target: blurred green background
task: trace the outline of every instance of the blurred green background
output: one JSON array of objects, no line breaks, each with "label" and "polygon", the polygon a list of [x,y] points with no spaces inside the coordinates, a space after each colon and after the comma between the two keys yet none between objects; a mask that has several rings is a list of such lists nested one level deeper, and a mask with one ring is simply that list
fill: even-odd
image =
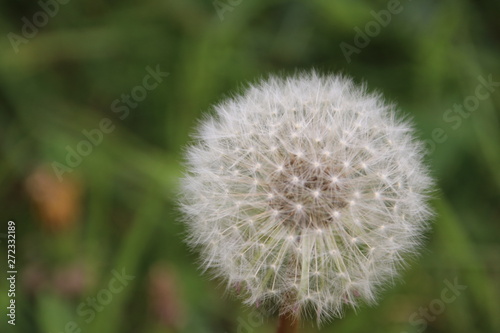
[{"label": "blurred green background", "polygon": [[[242,91],[244,84],[271,73],[289,74],[301,69],[314,68],[323,73],[344,73],[382,93],[415,120],[419,136],[428,143],[428,160],[438,184],[433,205],[438,213],[422,254],[381,297],[379,306],[347,311],[345,317],[322,327],[321,332],[500,332],[500,122],[500,84],[482,85],[482,79],[500,82],[500,2],[487,0],[403,1],[397,6],[386,1],[313,0],[305,1],[245,0],[198,1],[190,0],[107,1],[2,1],[0,3],[0,112],[0,272],[0,332],[81,332],[191,332],[274,332],[276,319],[261,319],[198,270],[195,255],[183,243],[184,226],[177,221],[176,198],[177,178],[182,175],[182,151],[201,115],[224,97]],[[16,221],[16,326],[7,324],[7,221]],[[450,302],[448,282],[467,286]],[[312,322],[305,322],[303,332],[319,332]],[[158,68],[162,73],[157,83],[147,75]],[[83,152],[81,156],[67,159],[70,150]],[[96,144],[84,144],[86,130]],[[350,54],[346,57],[341,47],[349,44]],[[127,105],[122,99],[133,94]]]}]

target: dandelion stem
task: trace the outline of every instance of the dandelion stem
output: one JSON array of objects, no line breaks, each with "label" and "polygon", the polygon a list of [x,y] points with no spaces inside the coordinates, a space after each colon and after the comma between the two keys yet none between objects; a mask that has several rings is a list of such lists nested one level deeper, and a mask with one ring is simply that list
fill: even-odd
[{"label": "dandelion stem", "polygon": [[278,326],[277,333],[298,333],[298,329],[299,319],[294,317],[289,314],[281,314],[279,317],[279,321]]}]

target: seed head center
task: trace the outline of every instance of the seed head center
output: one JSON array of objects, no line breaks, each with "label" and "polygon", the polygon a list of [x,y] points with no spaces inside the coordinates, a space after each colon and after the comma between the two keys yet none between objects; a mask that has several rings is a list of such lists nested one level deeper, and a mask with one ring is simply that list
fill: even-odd
[{"label": "seed head center", "polygon": [[342,167],[327,161],[310,161],[302,156],[292,155],[282,164],[282,166],[270,179],[268,200],[270,211],[278,212],[276,218],[292,228],[312,228],[316,229],[329,224],[340,218],[342,209],[347,207],[346,190],[342,180],[346,177],[342,173]]}]

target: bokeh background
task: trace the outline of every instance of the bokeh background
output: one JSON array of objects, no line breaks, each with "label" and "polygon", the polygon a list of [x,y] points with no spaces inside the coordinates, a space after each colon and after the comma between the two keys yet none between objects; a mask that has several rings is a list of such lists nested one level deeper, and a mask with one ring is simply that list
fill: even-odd
[{"label": "bokeh background", "polygon": [[[43,333],[78,332],[107,333],[130,332],[187,332],[191,333],[274,332],[276,318],[263,319],[231,296],[197,269],[197,256],[183,244],[184,229],[176,209],[177,182],[182,173],[182,151],[194,126],[212,104],[244,89],[244,83],[271,74],[290,74],[298,70],[314,68],[323,73],[343,73],[381,92],[415,120],[419,136],[428,143],[428,160],[438,184],[433,203],[437,213],[422,254],[382,296],[377,307],[362,307],[323,327],[320,332],[500,332],[500,111],[500,83],[490,85],[489,96],[474,100],[482,78],[500,82],[500,2],[485,0],[401,1],[397,12],[377,31],[374,14],[391,8],[387,1],[313,0],[304,1],[236,0],[59,1],[57,11],[53,1],[18,0],[0,2],[0,163],[0,332]],[[7,324],[6,310],[9,300],[6,289],[7,223],[10,219],[16,222],[16,270],[16,327]],[[140,90],[149,69],[165,72],[154,90]],[[443,291],[448,298],[448,282],[467,286],[452,301],[442,302]],[[94,135],[96,144],[86,145],[83,130],[93,132],[102,125],[108,132]],[[81,149],[87,156],[69,158],[73,166],[63,170],[69,150]],[[141,101],[120,102],[122,95],[147,91]],[[475,111],[458,113],[446,110],[466,103]],[[313,323],[305,322],[303,332],[319,332]],[[340,45],[358,48],[347,58]],[[364,39],[356,35],[368,28],[371,35]]]}]

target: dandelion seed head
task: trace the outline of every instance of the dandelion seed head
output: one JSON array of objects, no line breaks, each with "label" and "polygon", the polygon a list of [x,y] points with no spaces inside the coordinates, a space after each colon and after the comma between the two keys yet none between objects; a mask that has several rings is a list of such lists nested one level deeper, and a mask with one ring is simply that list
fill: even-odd
[{"label": "dandelion seed head", "polygon": [[182,181],[181,205],[188,228],[190,245],[200,249],[203,268],[226,281],[229,288],[237,284],[246,303],[287,314],[306,316],[322,321],[340,316],[344,307],[374,302],[376,293],[394,278],[407,257],[416,253],[421,242],[422,234],[432,213],[427,203],[432,181],[423,162],[422,144],[415,140],[411,123],[397,117],[395,106],[384,102],[380,95],[368,93],[349,79],[339,76],[321,76],[313,72],[287,78],[271,77],[251,86],[241,95],[225,101],[215,107],[215,115],[202,122],[196,136],[197,141],[187,149],[187,172]]}]

